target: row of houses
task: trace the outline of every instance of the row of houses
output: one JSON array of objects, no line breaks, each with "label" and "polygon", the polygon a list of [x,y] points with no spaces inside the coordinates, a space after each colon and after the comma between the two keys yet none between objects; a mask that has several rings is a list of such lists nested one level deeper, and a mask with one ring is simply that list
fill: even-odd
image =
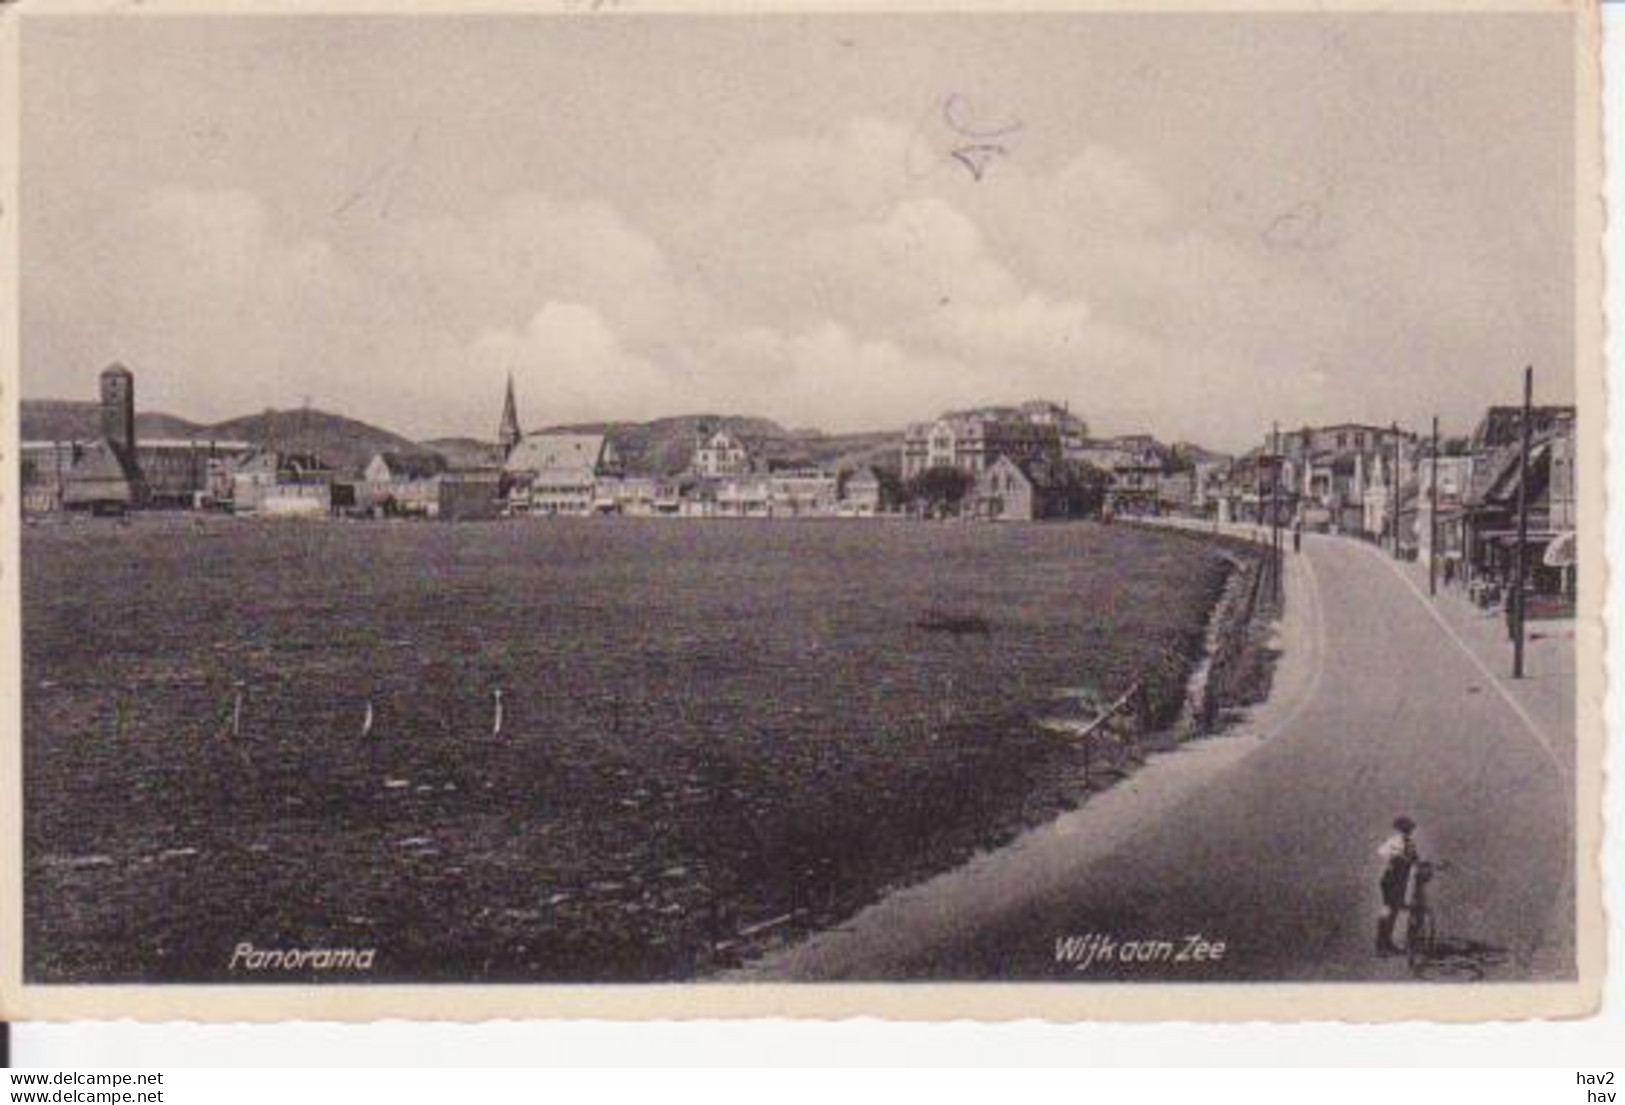
[{"label": "row of houses", "polygon": [[811,466],[776,467],[759,463],[744,443],[724,430],[699,433],[688,470],[680,476],[663,477],[629,474],[606,435],[545,432],[521,436],[502,463],[502,495],[505,513],[578,516],[598,514],[739,518],[785,518],[835,516],[869,517],[882,512],[879,476],[869,467],[842,472]]},{"label": "row of houses", "polygon": [[[1517,407],[1489,407],[1470,436],[1433,452],[1431,441],[1403,428],[1350,422],[1271,431],[1260,446],[1234,458],[1207,453],[1181,458],[1145,434],[1097,440],[1065,405],[1037,402],[954,412],[909,427],[901,457],[904,479],[920,479],[933,470],[959,472],[971,482],[960,513],[981,518],[1024,519],[1053,517],[1097,509],[1106,517],[1169,514],[1231,522],[1271,523],[1307,531],[1346,535],[1387,545],[1403,556],[1426,558],[1436,550],[1449,581],[1465,586],[1505,582],[1515,555],[1523,410]],[[1573,596],[1573,536],[1576,524],[1575,413],[1573,406],[1545,406],[1532,410],[1527,496],[1530,508],[1529,555],[1536,592]],[[1076,494],[1078,465],[1085,465],[1103,485],[1098,501]]]},{"label": "row of houses", "polygon": [[136,431],[134,376],[126,367],[115,364],[100,373],[97,436],[21,442],[21,505],[29,514],[69,510],[108,514],[137,509],[205,509],[268,517],[324,517],[340,513],[395,512],[447,517],[495,516],[498,472],[451,472],[441,457],[391,454],[376,456],[361,479],[347,478],[316,454],[218,438],[139,438]]},{"label": "row of houses", "polygon": [[1521,490],[1527,494],[1530,523],[1526,561],[1537,594],[1572,598],[1574,586],[1573,537],[1577,524],[1575,407],[1558,405],[1532,408],[1530,422],[1531,445],[1526,488],[1521,487],[1522,407],[1490,406],[1467,438],[1442,442],[1436,454],[1431,439],[1394,426],[1347,424],[1270,433],[1261,445],[1227,464],[1194,471],[1191,505],[1177,512],[1216,520],[1280,525],[1310,532],[1340,534],[1381,544],[1408,558],[1436,558],[1447,583],[1493,592],[1509,578],[1517,548],[1516,515]]},{"label": "row of houses", "polygon": [[133,375],[127,368],[115,364],[100,373],[97,435],[46,440],[25,440],[20,443],[21,495],[24,511],[84,510],[105,513],[141,507],[196,507],[228,492],[233,470],[254,450],[248,442],[218,439],[136,438]]},{"label": "row of houses", "polygon": [[[117,364],[101,373],[101,436],[88,441],[24,442],[24,500],[27,510],[90,509],[106,512],[142,507],[211,508],[258,516],[377,515],[461,519],[514,515],[575,516],[601,515],[765,518],[880,515],[905,505],[882,492],[889,484],[874,467],[773,466],[754,456],[745,442],[725,429],[702,429],[694,442],[688,470],[674,477],[630,473],[606,434],[521,431],[510,380],[494,445],[455,464],[441,452],[425,449],[377,453],[357,479],[335,470],[318,455],[241,441],[135,439],[133,374]],[[956,511],[976,517],[1037,519],[1097,511],[1128,516],[1162,510],[1165,466],[1149,436],[1091,439],[1083,422],[1062,404],[1036,402],[953,413],[909,428],[900,458],[900,484],[940,468],[960,473],[971,486],[956,501]],[[1089,484],[1089,473],[1106,476],[1103,489]]]},{"label": "row of houses", "polygon": [[1133,434],[1104,439],[1091,438],[1086,423],[1063,404],[1036,399],[1016,406],[994,406],[945,413],[931,421],[912,424],[907,430],[901,456],[902,479],[916,480],[933,471],[957,471],[973,482],[961,511],[968,516],[998,520],[1028,520],[1100,512],[1108,516],[1141,516],[1162,512],[1162,481],[1169,465],[1162,446],[1149,435]]},{"label": "row of houses", "polygon": [[22,499],[29,513],[71,510],[117,513],[140,508],[211,509],[262,517],[384,516],[468,520],[511,515],[570,516],[604,515],[765,518],[874,515],[881,512],[880,478],[870,469],[836,472],[817,467],[760,465],[743,442],[723,430],[699,434],[688,472],[669,478],[629,473],[606,434],[520,431],[510,382],[496,445],[461,455],[459,464],[431,448],[373,454],[359,475],[344,473],[313,453],[234,440],[137,438],[133,374],[116,364],[101,375],[97,437],[22,443]]},{"label": "row of houses", "polygon": [[[1577,581],[1575,537],[1578,525],[1577,442],[1575,408],[1569,405],[1532,408],[1530,422],[1531,445],[1527,473],[1522,466],[1522,408],[1494,407],[1485,413],[1461,455],[1420,458],[1415,475],[1402,484],[1397,513],[1399,545],[1423,559],[1435,554],[1448,568],[1448,581],[1470,587],[1485,583],[1500,585],[1510,578],[1518,545],[1518,507],[1521,493],[1527,498],[1528,520],[1526,568],[1535,594],[1573,603]],[[1437,513],[1433,509],[1437,481]]]},{"label": "row of houses", "polygon": [[[1551,405],[1532,410],[1528,488],[1520,487],[1521,407],[1490,407],[1470,436],[1439,449],[1401,427],[1346,423],[1271,432],[1260,446],[1234,458],[1208,454],[1180,457],[1145,434],[1099,439],[1063,403],[1035,402],[954,412],[908,427],[892,489],[917,502],[933,479],[950,486],[953,513],[990,520],[1029,520],[1100,513],[1108,517],[1172,514],[1348,535],[1388,545],[1403,555],[1427,557],[1436,551],[1451,581],[1465,584],[1505,578],[1516,548],[1515,513],[1521,492],[1529,502],[1537,587],[1572,595],[1575,516],[1575,408]],[[455,463],[428,449],[377,453],[357,479],[338,472],[318,455],[235,440],[136,438],[133,374],[115,364],[99,375],[98,435],[84,440],[24,441],[21,448],[23,509],[116,512],[138,507],[188,507],[270,517],[360,515],[470,520],[510,515],[756,518],[871,517],[904,507],[879,470],[767,465],[727,429],[700,429],[685,473],[669,477],[632,473],[604,433],[521,432],[510,380],[495,444]]]},{"label": "row of houses", "polygon": [[525,433],[521,427],[511,378],[507,386],[497,437],[498,504],[505,515],[749,518],[866,517],[883,513],[879,474],[865,467],[839,472],[812,466],[774,466],[755,456],[745,441],[723,428],[700,427],[694,440],[687,470],[676,476],[660,476],[631,472],[606,434],[551,431]]},{"label": "row of houses", "polygon": [[901,455],[901,473],[904,480],[914,479],[932,469],[954,469],[976,477],[1002,457],[1018,465],[1030,462],[1053,462],[1067,457],[1086,437],[1086,427],[1065,405],[1039,400],[1016,406],[997,406],[945,413],[932,421],[912,424],[907,429]]},{"label": "row of houses", "polygon": [[1363,535],[1385,518],[1395,480],[1394,473],[1414,466],[1418,452],[1418,436],[1395,426],[1380,427],[1352,422],[1284,431],[1272,430],[1261,445],[1223,466],[1206,470],[1202,498],[1219,520],[1267,523],[1273,519],[1311,531]]}]

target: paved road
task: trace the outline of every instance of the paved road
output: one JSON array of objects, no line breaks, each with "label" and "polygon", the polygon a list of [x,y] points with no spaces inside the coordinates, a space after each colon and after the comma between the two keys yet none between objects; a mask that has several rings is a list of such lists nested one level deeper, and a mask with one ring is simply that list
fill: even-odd
[{"label": "paved road", "polygon": [[[1443,931],[1507,948],[1511,956],[1490,978],[1565,978],[1573,976],[1573,804],[1572,641],[1550,636],[1531,647],[1529,687],[1506,681],[1507,654],[1490,625],[1467,626],[1465,605],[1436,614],[1407,572],[1370,547],[1339,539],[1310,537],[1292,564],[1292,616],[1279,698],[1259,714],[1273,720],[1240,754],[1213,752],[1213,771],[1159,785],[1156,762],[1146,773],[1147,795],[1165,791],[1161,808],[1128,831],[1111,832],[1108,792],[1072,816],[1085,832],[1093,815],[1107,844],[1079,850],[1053,838],[1028,856],[989,856],[981,873],[944,879],[826,939],[770,960],[763,973],[804,978],[981,978],[1371,980],[1406,978],[1403,964],[1372,955],[1378,847],[1396,813],[1417,818],[1424,848],[1455,865],[1436,885]],[[1225,943],[1223,959],[1180,963],[1057,965],[1056,938],[1092,932],[1124,940],[1162,938],[1182,947],[1190,934]]]}]

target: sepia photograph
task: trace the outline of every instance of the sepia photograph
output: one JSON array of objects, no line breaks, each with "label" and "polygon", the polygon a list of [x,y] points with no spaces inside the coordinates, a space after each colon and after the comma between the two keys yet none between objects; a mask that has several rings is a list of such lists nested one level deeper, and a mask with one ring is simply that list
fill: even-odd
[{"label": "sepia photograph", "polygon": [[8,14],[6,231],[15,247],[4,420],[6,764],[0,1010],[12,1016],[812,1015],[1473,1020],[1586,1013],[1600,987],[1602,368],[1596,6],[1565,3],[1375,10],[644,10],[609,1],[548,10],[18,6]]}]

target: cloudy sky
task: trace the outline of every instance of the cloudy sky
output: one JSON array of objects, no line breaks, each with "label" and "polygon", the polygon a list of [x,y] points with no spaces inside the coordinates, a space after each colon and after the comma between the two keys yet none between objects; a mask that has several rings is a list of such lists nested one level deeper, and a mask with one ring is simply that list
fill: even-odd
[{"label": "cloudy sky", "polygon": [[1543,400],[1573,398],[1572,68],[1567,23],[1551,16],[886,16],[719,18],[668,15],[600,18],[30,18],[23,42],[23,394],[89,398],[98,369],[117,358],[136,370],[140,405],[207,421],[308,402],[417,436],[494,433],[504,376],[513,373],[525,425],[725,409],[833,431],[896,426],[949,407],[1042,396],[1068,402],[1102,432],[1142,430],[1234,448],[1269,425],[1352,419],[1419,424],[1434,411],[1462,430],[1488,402],[1515,400],[1521,365],[1534,362]]}]

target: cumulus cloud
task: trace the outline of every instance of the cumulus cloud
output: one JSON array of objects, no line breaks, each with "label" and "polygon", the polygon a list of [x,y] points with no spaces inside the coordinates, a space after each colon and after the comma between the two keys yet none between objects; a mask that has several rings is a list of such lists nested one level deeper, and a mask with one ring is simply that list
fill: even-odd
[{"label": "cumulus cloud", "polygon": [[670,404],[681,397],[682,389],[678,375],[627,349],[620,337],[595,307],[577,302],[549,300],[519,330],[499,329],[483,333],[471,344],[470,372],[464,381],[475,396],[497,396],[503,380],[510,372],[531,400],[531,411],[550,422],[614,420],[648,418],[671,412]]},{"label": "cumulus cloud", "polygon": [[919,151],[916,132],[896,120],[867,116],[846,121],[823,134],[807,134],[730,152],[717,164],[709,209],[696,211],[701,225],[708,225],[717,213],[751,224],[765,218],[790,220],[785,225],[802,228],[867,219],[908,195],[930,166]]},{"label": "cumulus cloud", "polygon": [[[772,412],[790,424],[846,428],[870,428],[896,424],[918,416],[921,388],[927,381],[962,388],[970,373],[960,363],[909,350],[890,340],[860,337],[839,321],[828,319],[785,333],[765,326],[725,335],[710,349],[708,361],[716,373],[708,381],[707,395],[715,405],[731,401],[737,409]],[[855,419],[853,396],[863,396]]]},{"label": "cumulus cloud", "polygon": [[[1047,173],[1002,163],[986,187],[936,163],[917,132],[894,121],[863,117],[822,135],[766,143],[719,160],[710,192],[683,206],[681,219],[642,225],[604,200],[566,200],[531,187],[511,192],[469,216],[421,215],[334,226],[329,237],[294,232],[254,192],[165,186],[146,194],[103,243],[137,275],[117,295],[110,344],[151,372],[146,395],[177,394],[176,409],[203,417],[310,400],[416,434],[489,433],[505,376],[515,376],[527,424],[656,417],[700,408],[737,410],[835,430],[900,424],[951,407],[1045,395],[1122,425],[1157,413],[1159,390],[1173,384],[1215,394],[1249,377],[1255,329],[1284,323],[1258,302],[1305,303],[1241,245],[1185,226],[1167,193],[1119,153],[1094,144]],[[218,371],[219,351],[231,350],[233,372]],[[1344,317],[1327,309],[1312,326]]]},{"label": "cumulus cloud", "polygon": [[440,216],[404,220],[367,240],[368,264],[392,295],[424,307],[440,324],[465,333],[524,319],[549,297],[593,302],[613,313],[618,323],[640,334],[652,334],[687,315],[682,289],[671,273],[660,244],[603,202],[564,202],[529,189],[509,195],[471,218]]},{"label": "cumulus cloud", "polygon": [[1019,284],[1011,273],[985,255],[979,231],[971,221],[944,199],[929,197],[896,204],[881,220],[813,231],[807,236],[805,255],[814,281],[851,314],[868,314],[877,326],[900,316],[911,318],[953,302],[982,304],[1007,301],[1019,295]]},{"label": "cumulus cloud", "polygon": [[[544,422],[649,416],[705,407],[738,410],[835,429],[892,424],[928,416],[940,408],[1042,395],[1108,403],[1137,399],[1135,385],[1111,384],[1113,376],[1168,363],[1160,342],[1126,322],[1103,317],[1089,298],[1031,262],[1031,251],[984,228],[1001,229],[997,213],[975,195],[942,193],[958,176],[928,172],[917,134],[895,122],[865,117],[822,135],[768,143],[720,160],[711,192],[685,205],[674,223],[642,227],[605,205],[567,205],[533,192],[513,197],[475,224],[436,223],[407,228],[413,267],[432,266],[448,301],[470,288],[489,289],[478,308],[485,324],[464,348],[462,377],[494,394],[503,373],[514,371],[524,402]],[[1122,159],[1098,148],[1046,178],[1016,177],[1009,204],[1026,207],[1026,222],[1044,223],[1063,205],[1092,203],[1099,210],[1133,199],[1141,234],[1158,233],[1168,214],[1136,192],[1140,180]]]},{"label": "cumulus cloud", "polygon": [[[1100,428],[1145,428],[1232,445],[1252,440],[1265,413],[1234,397],[1271,394],[1284,420],[1441,414],[1462,423],[1532,360],[1562,398],[1574,352],[1571,36],[1518,19],[1473,28],[1339,29],[1329,56],[1325,28],[1284,22],[1265,33],[1180,35],[1150,29],[1023,19],[932,22],[828,16],[805,23],[697,21],[668,36],[635,27],[421,28],[348,36],[234,24],[137,36],[85,29],[33,44],[41,62],[23,67],[31,119],[24,167],[23,385],[28,394],[84,395],[99,365],[118,358],[137,368],[143,404],[205,419],[310,400],[414,434],[491,433],[510,356],[529,425],[592,416],[729,407],[834,429],[901,422],[969,402],[1045,395],[1070,402]],[[139,87],[98,77],[111,69],[140,75]]]},{"label": "cumulus cloud", "polygon": [[[401,331],[406,321],[380,312],[368,292],[365,279],[326,239],[282,234],[262,198],[243,190],[164,186],[139,198],[126,217],[94,230],[85,245],[102,271],[101,298],[88,315],[90,340],[100,363],[120,358],[138,368],[142,403],[204,418],[233,416],[267,405],[295,406],[306,396],[333,397],[332,380],[362,362],[384,335]],[[364,394],[344,395],[360,411]]]}]

